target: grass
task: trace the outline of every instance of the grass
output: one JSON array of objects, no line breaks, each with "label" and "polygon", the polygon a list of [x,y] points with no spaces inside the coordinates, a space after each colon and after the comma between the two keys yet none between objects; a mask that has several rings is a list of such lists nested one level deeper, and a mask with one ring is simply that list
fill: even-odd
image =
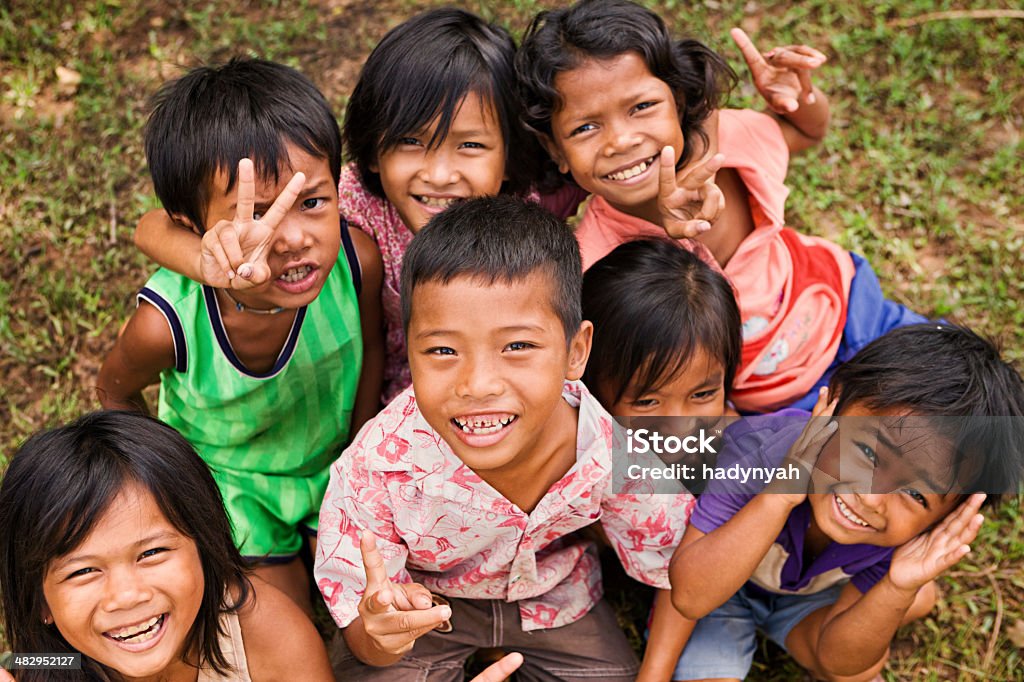
[{"label": "grass", "polygon": [[[146,98],[160,82],[195,64],[244,53],[279,60],[304,70],[324,91],[340,115],[364,57],[385,31],[427,4],[406,0],[366,4],[337,0],[161,3],[154,0],[17,1],[0,6],[0,283],[0,453],[8,453],[30,433],[96,407],[92,385],[117,328],[133,306],[133,294],[151,268],[131,245],[132,228],[143,211],[155,206],[140,145]],[[762,48],[803,41],[830,56],[814,79],[832,100],[833,126],[824,144],[791,162],[788,222],[800,229],[827,236],[870,258],[890,296],[928,315],[952,317],[1002,339],[1007,357],[1024,363],[1024,150],[1020,139],[1024,121],[1024,20],[956,18],[899,26],[893,23],[937,11],[985,7],[982,2],[901,2],[835,3],[813,0],[795,4],[648,1],[678,32],[694,34],[728,56],[744,81],[732,97],[735,106],[759,105],[727,32],[734,24],[744,27]],[[943,580],[944,602],[929,618],[900,632],[887,675],[892,679],[1020,679],[1022,652],[1005,634],[1024,619],[1024,517],[1018,500],[986,525],[972,555]],[[553,5],[550,1],[512,0],[503,3],[469,2],[465,6],[520,33],[534,12]],[[768,649],[751,678],[761,680],[790,680],[798,673],[778,652]],[[79,82],[60,83],[58,66],[78,74]]]}]

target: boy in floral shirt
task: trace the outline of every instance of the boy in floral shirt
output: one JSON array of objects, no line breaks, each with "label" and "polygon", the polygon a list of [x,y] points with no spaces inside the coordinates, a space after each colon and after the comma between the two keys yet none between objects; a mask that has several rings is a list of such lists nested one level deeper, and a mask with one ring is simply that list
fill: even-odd
[{"label": "boy in floral shirt", "polygon": [[[507,197],[475,199],[453,206],[432,220],[415,238],[406,253],[402,275],[402,301],[413,384],[366,426],[334,465],[321,513],[316,580],[344,637],[334,661],[338,677],[391,680],[430,673],[430,679],[461,679],[464,661],[481,646],[514,649],[525,654],[524,674],[536,679],[634,680],[639,672],[635,658],[602,594],[600,568],[593,546],[572,533],[599,520],[630,576],[667,591],[667,566],[694,504],[691,494],[616,493],[612,484],[612,450],[620,436],[612,419],[579,381],[589,355],[592,327],[580,314],[581,263],[577,244],[568,226],[542,209]],[[689,630],[668,603],[666,591],[651,633],[652,641],[669,642],[658,655],[680,650]],[[659,663],[646,656],[641,675]]]}]

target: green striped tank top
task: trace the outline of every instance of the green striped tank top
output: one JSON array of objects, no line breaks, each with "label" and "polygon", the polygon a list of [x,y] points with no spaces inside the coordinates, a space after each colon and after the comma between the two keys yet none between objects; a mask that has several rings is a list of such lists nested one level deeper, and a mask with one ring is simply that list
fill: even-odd
[{"label": "green striped tank top", "polygon": [[176,366],[162,372],[158,416],[185,436],[211,466],[233,470],[306,477],[322,471],[337,457],[347,439],[362,360],[362,345],[357,295],[346,254],[340,254],[316,300],[298,311],[286,342],[274,366],[265,374],[250,373],[237,358],[224,331],[214,290],[166,269],[156,271],[138,297],[157,307],[168,321],[174,340]]}]

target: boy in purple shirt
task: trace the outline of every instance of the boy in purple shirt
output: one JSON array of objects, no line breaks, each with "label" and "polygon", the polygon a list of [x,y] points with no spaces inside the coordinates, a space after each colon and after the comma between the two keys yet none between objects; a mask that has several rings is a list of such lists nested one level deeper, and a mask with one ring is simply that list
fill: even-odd
[{"label": "boy in purple shirt", "polygon": [[[671,569],[674,605],[687,617],[699,620],[676,669],[675,680],[744,679],[754,656],[756,628],[787,649],[800,664],[820,679],[867,680],[877,676],[887,660],[889,645],[898,626],[925,615],[935,603],[934,579],[966,554],[981,525],[985,493],[1018,491],[1024,468],[1024,385],[1019,374],[1000,358],[996,348],[970,331],[953,325],[922,324],[896,330],[870,344],[836,372],[830,384],[831,404],[823,391],[812,415],[795,409],[748,419],[729,427],[718,466],[774,467],[818,459],[803,484],[777,480],[758,494],[733,482],[712,482],[700,498]],[[840,429],[832,414],[843,417]]]}]

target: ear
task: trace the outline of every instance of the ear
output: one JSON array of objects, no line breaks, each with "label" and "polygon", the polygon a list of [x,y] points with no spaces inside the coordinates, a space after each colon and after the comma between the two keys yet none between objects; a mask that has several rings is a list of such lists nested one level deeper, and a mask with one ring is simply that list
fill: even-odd
[{"label": "ear", "polygon": [[537,135],[541,144],[548,153],[551,158],[556,164],[561,173],[566,174],[570,172],[569,166],[559,145],[554,141],[552,137],[546,134],[541,133]]},{"label": "ear", "polygon": [[569,343],[566,376],[567,380],[578,380],[583,375],[592,346],[593,323],[585,319]]},{"label": "ear", "polygon": [[201,226],[196,225],[187,217],[181,213],[169,213],[168,214],[172,221],[177,224],[188,229],[197,235],[202,236],[204,232]]},{"label": "ear", "polygon": [[373,161],[368,164],[368,169],[374,173],[379,174],[379,164],[376,156]]},{"label": "ear", "polygon": [[41,614],[43,625],[49,625],[53,624],[53,618],[52,613],[45,601],[42,607],[42,614]]}]

